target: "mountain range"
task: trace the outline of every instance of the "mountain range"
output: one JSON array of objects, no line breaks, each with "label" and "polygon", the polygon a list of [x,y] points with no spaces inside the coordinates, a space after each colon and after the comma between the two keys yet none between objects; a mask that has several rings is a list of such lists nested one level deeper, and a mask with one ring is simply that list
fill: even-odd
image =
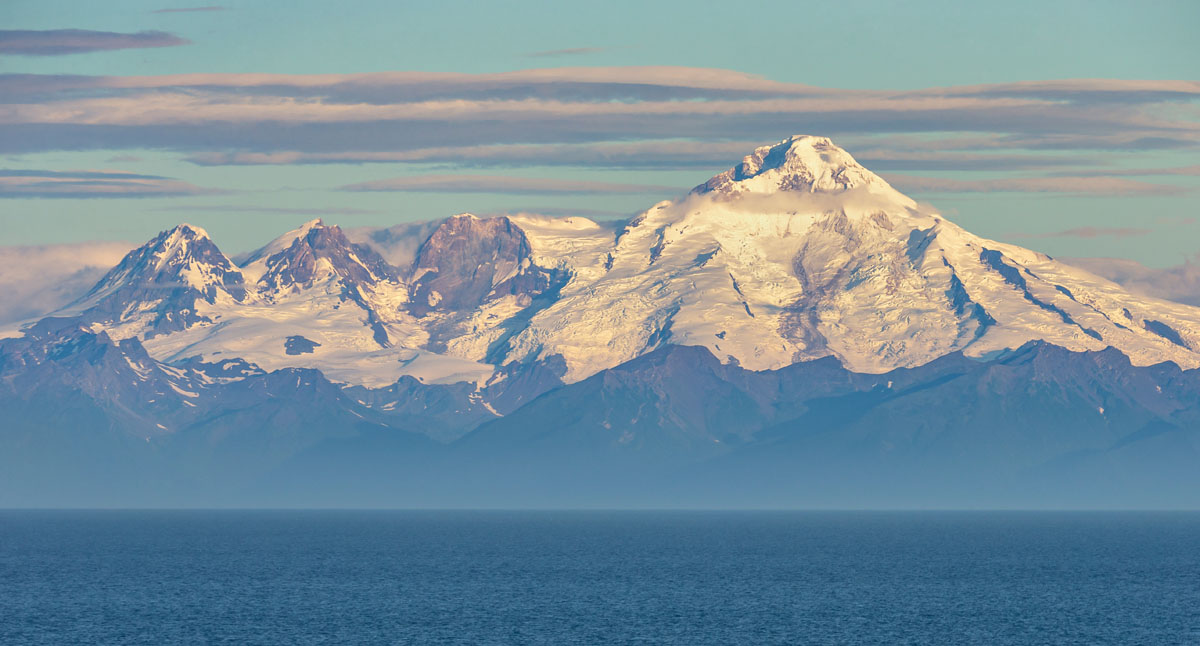
[{"label": "mountain range", "polygon": [[[199,227],[181,224],[132,251],[76,303],[0,338],[0,506],[185,505],[360,506],[1197,507],[1200,496],[1200,308],[1130,294],[1110,281],[1033,251],[975,236],[895,190],[825,137],[796,136],[760,149],[677,200],[662,202],[624,222],[597,222],[581,217],[457,215],[425,226],[402,225],[351,238],[337,226],[313,220],[243,257],[231,258]],[[391,264],[393,247],[415,241],[420,240],[411,262]]]}]

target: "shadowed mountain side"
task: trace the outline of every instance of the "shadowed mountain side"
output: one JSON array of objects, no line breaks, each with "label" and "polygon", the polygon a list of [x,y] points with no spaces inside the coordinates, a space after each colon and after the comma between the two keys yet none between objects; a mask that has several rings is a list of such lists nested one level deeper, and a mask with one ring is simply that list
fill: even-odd
[{"label": "shadowed mountain side", "polygon": [[0,440],[0,506],[223,506],[254,497],[254,484],[277,465],[329,439],[348,439],[385,429],[416,452],[435,445],[422,435],[390,426],[314,370],[288,369],[267,373],[235,360],[214,364],[191,363],[175,367],[153,361],[134,338],[113,343],[106,335],[87,332],[62,319],[44,319],[24,337],[0,343],[0,409],[5,411]]},{"label": "shadowed mountain side", "polygon": [[458,442],[449,458],[457,479],[446,486],[481,505],[542,504],[645,506],[813,507],[1082,506],[1198,506],[1200,478],[1193,467],[1200,458],[1200,373],[1166,364],[1137,368],[1116,350],[1076,353],[1035,342],[990,362],[950,355],[923,367],[870,376],[850,373],[828,359],[757,374],[719,363],[701,348],[669,347],[547,394],[505,418],[490,422]]},{"label": "shadowed mountain side", "polygon": [[[1036,342],[984,362],[952,354],[924,366],[876,375],[852,373],[829,358],[758,373],[718,362],[705,347],[668,346],[577,383],[553,388],[555,366],[510,366],[505,380],[476,392],[403,380],[393,388],[373,390],[335,385],[313,370],[287,369],[267,373],[239,361],[171,367],[153,361],[135,339],[116,342],[49,318],[21,339],[0,343],[0,403],[6,412],[0,461],[4,505],[65,505],[478,506],[891,507],[1200,506],[1200,370],[1182,371],[1171,363],[1138,368],[1117,350],[1078,353]],[[481,426],[455,442],[440,445],[427,438],[460,435],[473,420]],[[510,402],[499,419],[484,397]]]},{"label": "shadowed mountain side", "polygon": [[1200,476],[1194,467],[1200,460],[1200,373],[1165,364],[1141,368],[1131,367],[1125,356],[1113,350],[1077,354],[1049,345],[1033,343],[995,361],[948,371],[935,370],[911,382],[884,382],[867,391],[809,401],[806,414],[764,429],[755,445],[707,465],[691,474],[726,486],[711,492],[714,504],[800,505],[824,507],[1102,507],[1197,507]]}]

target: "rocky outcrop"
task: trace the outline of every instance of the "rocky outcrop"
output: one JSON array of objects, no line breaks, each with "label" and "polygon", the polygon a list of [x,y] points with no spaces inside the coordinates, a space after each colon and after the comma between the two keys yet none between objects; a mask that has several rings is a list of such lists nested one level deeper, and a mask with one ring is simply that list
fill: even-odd
[{"label": "rocky outcrop", "polygon": [[310,285],[316,280],[332,275],[350,284],[373,285],[381,281],[398,279],[398,272],[373,250],[368,247],[350,242],[338,225],[326,226],[318,222],[306,230],[286,248],[268,257],[266,261],[267,270],[257,282],[267,290],[288,290]]},{"label": "rocky outcrop", "polygon": [[549,289],[553,283],[553,272],[535,265],[532,260],[529,240],[521,229],[507,217],[481,219],[468,213],[447,219],[440,225],[418,251],[411,274],[411,311],[419,317],[434,311],[462,312],[472,310],[491,300],[510,295],[516,296],[519,304],[527,305],[537,296]]}]

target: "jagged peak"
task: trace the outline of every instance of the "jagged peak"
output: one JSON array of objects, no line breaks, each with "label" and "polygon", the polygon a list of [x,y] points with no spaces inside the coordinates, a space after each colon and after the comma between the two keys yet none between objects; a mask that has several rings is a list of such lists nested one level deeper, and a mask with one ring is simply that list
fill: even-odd
[{"label": "jagged peak", "polygon": [[146,243],[128,253],[118,265],[105,274],[89,292],[59,312],[83,312],[85,316],[101,321],[121,321],[148,307],[158,319],[168,320],[163,328],[177,328],[199,319],[194,310],[196,301],[201,299],[211,304],[224,297],[241,300],[245,297],[242,276],[235,264],[218,248],[203,228],[184,223],[160,232]]},{"label": "jagged peak", "polygon": [[795,135],[776,143],[758,147],[739,164],[693,189],[692,194],[707,194],[728,200],[742,194],[807,193],[838,193],[859,189],[878,194],[885,194],[910,207],[913,201],[894,190],[881,178],[862,166],[846,151],[835,144],[827,136]]},{"label": "jagged peak", "polygon": [[202,238],[211,240],[211,237],[206,230],[198,226],[187,223],[181,223],[169,231],[170,233],[195,238]]},{"label": "jagged peak", "polygon": [[165,276],[174,277],[194,264],[211,265],[218,273],[235,272],[236,267],[229,258],[222,253],[204,229],[194,225],[184,223],[161,232],[141,246],[129,252],[118,266],[111,270],[98,286],[118,281],[160,279]]},{"label": "jagged peak", "polygon": [[321,278],[324,272],[343,280],[359,283],[373,284],[382,280],[397,279],[398,273],[370,248],[352,243],[338,225],[326,225],[318,217],[260,250],[261,260],[256,260],[256,282],[275,289],[288,288],[309,284]]},{"label": "jagged peak", "polygon": [[315,229],[326,228],[322,218],[315,218],[277,237],[262,247],[244,256],[240,259],[249,282],[256,282],[268,269],[269,259],[290,247],[299,240],[305,238]]},{"label": "jagged peak", "polygon": [[183,223],[160,234],[145,245],[153,256],[157,258],[155,269],[160,271],[169,265],[184,262],[190,258],[203,262],[213,263],[232,269],[234,264],[221,253],[205,229],[187,223]]}]

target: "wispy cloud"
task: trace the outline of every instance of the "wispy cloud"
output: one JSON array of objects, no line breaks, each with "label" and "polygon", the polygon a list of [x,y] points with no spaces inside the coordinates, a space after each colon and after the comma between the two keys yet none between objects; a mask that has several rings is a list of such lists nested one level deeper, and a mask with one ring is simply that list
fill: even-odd
[{"label": "wispy cloud", "polygon": [[163,207],[158,211],[185,212],[253,213],[268,214],[309,215],[365,215],[382,213],[378,210],[342,207],[293,208],[285,207],[268,207],[232,204],[225,204],[221,205],[178,205]]},{"label": "wispy cloud", "polygon": [[205,188],[172,178],[110,170],[58,171],[36,170],[0,170],[0,198],[100,198],[173,197],[193,195],[209,195],[225,192],[217,189]]},{"label": "wispy cloud", "polygon": [[229,9],[229,7],[223,6],[200,6],[198,7],[165,8],[154,10],[150,12],[155,14],[174,13],[207,12],[224,11]]},{"label": "wispy cloud", "polygon": [[1041,143],[1069,148],[1119,135],[1127,142],[1173,141],[1195,146],[1200,140],[1200,124],[1155,108],[1164,102],[1200,100],[1200,82],[1116,81],[1113,91],[1071,92],[1045,85],[950,88],[897,92],[825,89],[777,82],[728,71],[685,68],[561,68],[486,75],[395,73],[343,75],[211,74],[146,77],[80,77],[13,75],[0,77],[0,90],[12,100],[0,110],[0,125],[7,150],[116,145],[123,142],[159,147],[222,152],[399,152],[435,146],[584,143],[670,139],[766,141],[799,131],[832,134],[948,132],[992,133],[993,143],[1013,148]]},{"label": "wispy cloud", "polygon": [[[190,155],[186,159],[195,164],[207,166],[233,165],[344,164],[397,163],[451,165],[461,167],[569,166],[591,168],[672,170],[685,169],[711,169],[725,167],[764,142],[760,141],[720,141],[716,142],[657,140],[656,141],[567,144],[465,146],[427,148],[405,151],[377,152],[362,151],[320,152],[283,151],[266,153],[254,152],[209,152]],[[1087,166],[1095,163],[1094,156],[1034,155],[1009,155],[989,153],[930,152],[868,148],[854,153],[860,162],[874,170],[1027,170]]]},{"label": "wispy cloud", "polygon": [[753,147],[799,132],[832,135],[871,168],[887,171],[1057,171],[1055,182],[1004,179],[909,182],[930,192],[995,190],[1100,194],[1150,194],[1183,189],[1109,180],[1128,179],[1096,166],[1105,160],[1095,150],[1200,149],[1200,81],[1073,80],[889,91],[816,88],[725,70],[676,67],[580,67],[524,70],[499,74],[389,73],[304,75],[258,74],[197,74],[133,77],[0,74],[0,153],[143,148],[173,151],[200,165],[405,163],[464,168],[567,166],[637,170],[716,169],[730,166]]},{"label": "wispy cloud", "polygon": [[575,56],[593,54],[604,52],[608,48],[596,47],[580,47],[576,48],[571,48],[552,50],[540,51],[527,54],[527,57],[534,58],[547,58],[554,57]]},{"label": "wispy cloud", "polygon": [[542,206],[538,207],[527,207],[483,212],[476,215],[484,217],[507,215],[544,216],[555,218],[562,217],[582,217],[596,219],[629,218],[637,214],[632,212],[570,207],[553,207]]},{"label": "wispy cloud", "polygon": [[1174,195],[1188,193],[1188,189],[1175,186],[1151,183],[1114,177],[1042,177],[969,180],[888,174],[884,177],[900,190],[918,193],[967,193],[1002,192],[1084,194],[1118,196]]},{"label": "wispy cloud", "polygon": [[479,175],[423,175],[377,180],[344,186],[339,190],[352,191],[384,191],[517,194],[671,194],[684,192],[678,187],[652,185],[628,184],[546,178],[537,178]]},{"label": "wispy cloud", "polygon": [[1086,171],[1078,174],[1084,176],[1102,176],[1106,177],[1117,176],[1200,176],[1200,164],[1190,166],[1145,168],[1120,168]]},{"label": "wispy cloud", "polygon": [[597,168],[648,169],[685,169],[725,166],[762,143],[753,141],[715,142],[683,141],[645,141],[641,142],[611,142],[572,144],[496,145],[431,147],[412,150],[375,152],[367,151],[318,152],[284,151],[265,153],[249,152],[197,153],[186,158],[189,162],[204,166],[235,165],[322,164],[338,163],[359,164],[382,163],[443,164],[465,167],[543,166],[571,166]]},{"label": "wispy cloud", "polygon": [[1116,227],[1103,227],[1085,226],[1060,231],[1036,234],[1016,233],[1009,237],[1025,239],[1040,239],[1065,237],[1091,239],[1101,237],[1114,237],[1121,238],[1142,236],[1151,233],[1152,229],[1140,228]]},{"label": "wispy cloud", "polygon": [[144,31],[133,33],[126,33],[70,29],[54,30],[0,30],[0,55],[54,56],[123,49],[169,47],[190,44],[190,41],[163,31]]},{"label": "wispy cloud", "polygon": [[1094,156],[1072,155],[1023,154],[1019,155],[987,153],[932,152],[867,148],[856,152],[854,156],[860,163],[875,171],[910,170],[933,171],[991,171],[1040,170],[1054,168],[1088,166],[1096,163]]}]

